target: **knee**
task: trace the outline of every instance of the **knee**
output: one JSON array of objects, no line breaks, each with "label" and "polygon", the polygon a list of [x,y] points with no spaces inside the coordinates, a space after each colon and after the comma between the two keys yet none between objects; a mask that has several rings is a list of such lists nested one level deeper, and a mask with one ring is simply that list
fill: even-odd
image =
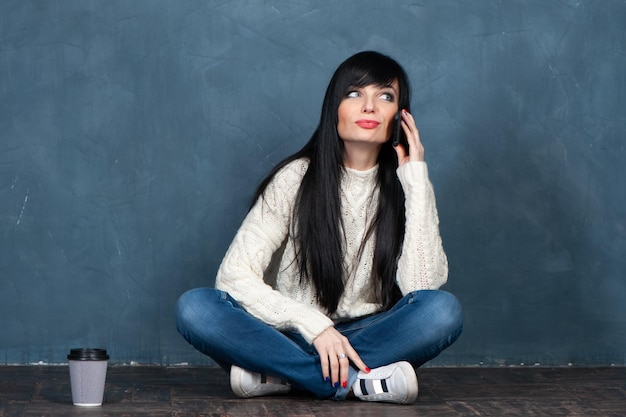
[{"label": "knee", "polygon": [[433,308],[435,316],[437,320],[437,324],[441,329],[446,329],[448,334],[455,339],[459,336],[462,331],[463,325],[463,310],[460,301],[451,293],[443,291],[436,291],[437,294],[435,298]]},{"label": "knee", "polygon": [[199,317],[203,315],[210,304],[208,301],[211,297],[211,295],[214,290],[210,288],[196,288],[187,291],[180,296],[176,305],[176,321],[178,329],[181,333],[192,324],[198,321]]},{"label": "knee", "polygon": [[451,293],[439,290],[434,290],[430,291],[419,291],[414,294],[416,304],[421,304],[424,309],[419,313],[427,316],[432,328],[449,335],[455,339],[459,336],[462,331],[463,323],[463,311],[460,301]]}]

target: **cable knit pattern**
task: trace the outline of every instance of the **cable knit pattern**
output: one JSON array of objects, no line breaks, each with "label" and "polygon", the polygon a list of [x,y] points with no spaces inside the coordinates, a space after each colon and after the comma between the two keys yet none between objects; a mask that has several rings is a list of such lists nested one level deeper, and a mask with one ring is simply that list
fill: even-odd
[{"label": "cable knit pattern", "polygon": [[419,289],[437,289],[446,283],[448,274],[448,262],[443,248],[439,230],[439,222],[434,191],[428,177],[427,166],[425,162],[411,162],[401,166],[397,171],[406,196],[405,207],[406,218],[405,239],[401,256],[398,263],[397,282],[403,294]]},{"label": "cable knit pattern", "polygon": [[[375,299],[370,283],[375,241],[374,233],[365,243],[360,258],[359,253],[365,233],[375,216],[379,194],[376,181],[378,166],[366,171],[346,169],[341,181],[342,220],[344,225],[343,248],[345,290],[339,302],[337,311],[330,318],[322,307],[317,304],[314,289],[308,284],[302,286],[296,259],[296,243],[291,232],[293,209],[301,181],[308,167],[308,160],[301,159],[292,162],[279,171],[265,190],[264,198],[258,200],[244,220],[224,258],[217,274],[216,287],[229,293],[252,315],[280,330],[297,330],[309,343],[325,329],[337,322],[359,317],[380,311],[381,306]],[[412,162],[401,165],[397,172],[406,195],[406,228],[404,244],[398,267],[397,280],[403,294],[420,289],[437,289],[446,282],[448,269],[447,260],[440,238],[434,192],[424,162]],[[273,254],[285,245],[273,287],[266,283],[274,280],[263,280]]]}]

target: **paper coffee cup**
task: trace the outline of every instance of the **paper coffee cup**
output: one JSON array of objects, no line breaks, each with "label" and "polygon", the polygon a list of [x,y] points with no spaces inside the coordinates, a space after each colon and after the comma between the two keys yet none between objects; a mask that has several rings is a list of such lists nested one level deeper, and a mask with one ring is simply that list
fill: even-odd
[{"label": "paper coffee cup", "polygon": [[67,357],[69,364],[72,398],[73,404],[77,406],[90,407],[101,406],[103,401],[106,376],[108,361],[109,357],[105,349],[80,348],[71,350]]}]

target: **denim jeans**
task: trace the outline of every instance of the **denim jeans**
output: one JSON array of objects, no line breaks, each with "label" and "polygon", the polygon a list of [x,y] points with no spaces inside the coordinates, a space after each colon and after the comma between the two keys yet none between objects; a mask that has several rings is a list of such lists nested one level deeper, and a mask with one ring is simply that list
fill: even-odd
[{"label": "denim jeans", "polygon": [[[178,330],[188,342],[201,352],[209,356],[227,371],[232,363],[244,369],[281,378],[290,382],[294,389],[309,391],[322,398],[344,399],[357,377],[358,370],[351,366],[347,388],[335,387],[323,379],[319,357],[315,348],[298,333],[293,331],[279,331],[247,313],[228,293],[210,288],[197,288],[186,292],[178,299],[176,317]],[[422,290],[407,294],[390,310],[346,323],[335,324],[335,328],[346,337],[368,367],[373,368],[404,360],[418,367],[435,357],[457,339],[462,330],[462,309],[457,299],[449,293],[438,290]]]}]

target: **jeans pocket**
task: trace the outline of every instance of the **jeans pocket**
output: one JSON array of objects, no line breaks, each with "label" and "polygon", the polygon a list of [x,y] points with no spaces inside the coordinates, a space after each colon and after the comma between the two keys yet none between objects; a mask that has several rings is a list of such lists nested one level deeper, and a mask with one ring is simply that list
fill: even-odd
[{"label": "jeans pocket", "polygon": [[218,293],[218,301],[223,302],[225,302],[229,304],[234,308],[242,309],[241,305],[231,296],[228,292],[220,290],[216,290]]}]

